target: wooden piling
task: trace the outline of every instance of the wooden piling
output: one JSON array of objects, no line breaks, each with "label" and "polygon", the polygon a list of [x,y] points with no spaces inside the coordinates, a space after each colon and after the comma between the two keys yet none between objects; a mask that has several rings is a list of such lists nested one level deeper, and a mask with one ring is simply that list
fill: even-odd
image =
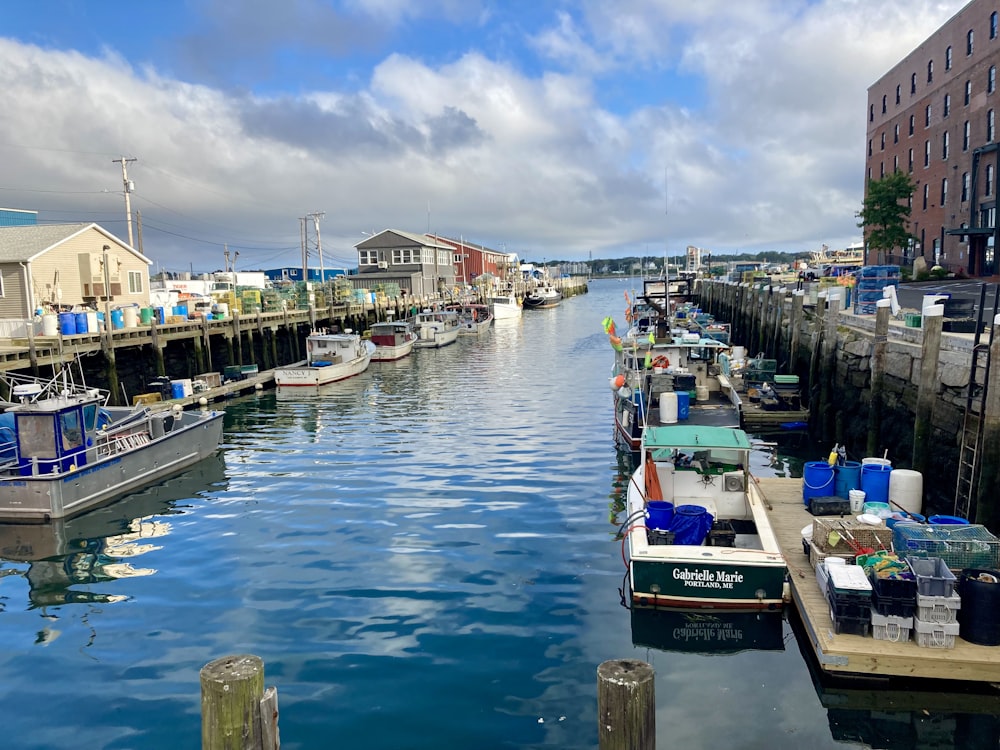
[{"label": "wooden piling", "polygon": [[598,668],[598,729],[600,750],[655,750],[655,688],[653,668],[645,662],[633,659],[604,661]]},{"label": "wooden piling", "polygon": [[796,374],[798,370],[799,353],[801,332],[800,330],[802,322],[803,314],[804,292],[801,290],[797,290],[793,293],[792,300],[789,352],[789,374]]},{"label": "wooden piling", "polygon": [[826,313],[826,291],[820,291],[815,308],[815,317],[813,321],[812,341],[809,371],[810,419],[814,428],[818,425],[816,421],[820,419],[820,369],[822,361],[821,348],[824,335],[824,328]]},{"label": "wooden piling", "polygon": [[938,390],[938,369],[943,323],[943,305],[937,304],[925,308],[922,319],[923,337],[918,392],[915,410],[912,461],[912,468],[926,475],[928,463],[933,420],[933,409]]},{"label": "wooden piling", "polygon": [[884,384],[890,311],[890,304],[888,300],[879,300],[876,304],[876,312],[875,333],[871,358],[870,399],[866,447],[868,456],[878,456],[881,440],[881,425],[884,406]]},{"label": "wooden piling", "polygon": [[213,661],[203,667],[200,673],[202,718],[202,750],[279,750],[277,696],[275,688],[264,690],[264,663],[258,656],[244,654],[227,656]]},{"label": "wooden piling", "polygon": [[[997,497],[995,478],[1000,476],[1000,335],[994,333],[990,348],[990,365],[986,380],[987,388],[982,417],[983,422],[978,486],[974,505],[976,509],[974,522],[986,525],[990,529],[996,530],[1000,521],[1000,504]],[[993,322],[995,331],[1000,326],[1000,315],[996,315]]]}]

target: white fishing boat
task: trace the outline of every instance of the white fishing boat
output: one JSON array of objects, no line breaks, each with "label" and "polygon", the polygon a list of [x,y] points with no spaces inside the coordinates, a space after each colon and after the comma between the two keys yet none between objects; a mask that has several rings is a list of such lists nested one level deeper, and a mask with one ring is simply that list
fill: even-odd
[{"label": "white fishing boat", "polygon": [[77,515],[179,472],[215,453],[220,446],[224,411],[185,412],[177,408],[156,412],[145,406],[136,408],[107,406],[108,392],[73,384],[66,370],[50,380],[6,374],[4,380],[12,401],[0,416],[0,520],[19,522],[48,522]]},{"label": "white fishing boat", "polygon": [[647,427],[642,437],[641,462],[630,479],[627,494],[627,530],[623,540],[628,556],[627,586],[633,605],[687,608],[761,610],[779,610],[788,599],[787,566],[765,511],[764,499],[749,471],[751,446],[746,433],[736,428],[676,426]]},{"label": "white fishing boat", "polygon": [[496,295],[490,298],[489,303],[492,308],[493,314],[496,320],[513,319],[520,318],[522,314],[522,307],[518,298],[511,292]]},{"label": "white fishing boat", "polygon": [[542,309],[554,307],[558,305],[562,298],[561,292],[551,286],[547,285],[536,288],[523,299],[523,307],[534,309]]},{"label": "white fishing boat", "polygon": [[372,361],[394,361],[407,356],[411,353],[418,336],[407,321],[394,321],[373,324],[370,330],[370,340],[375,346],[375,350],[371,358]]},{"label": "white fishing boat", "polygon": [[457,312],[445,310],[423,310],[411,319],[412,324],[418,338],[415,344],[416,348],[439,348],[453,343],[457,340],[459,333],[459,321]]},{"label": "white fishing boat", "polygon": [[450,308],[458,313],[460,336],[478,336],[483,334],[493,325],[494,317],[490,306],[481,304],[471,303]]},{"label": "white fishing boat", "polygon": [[339,333],[328,333],[324,331],[314,331],[306,339],[307,360],[274,369],[275,384],[280,387],[297,386],[318,386],[346,379],[359,374],[367,369],[377,346],[370,341],[362,339],[360,335],[351,332]]}]

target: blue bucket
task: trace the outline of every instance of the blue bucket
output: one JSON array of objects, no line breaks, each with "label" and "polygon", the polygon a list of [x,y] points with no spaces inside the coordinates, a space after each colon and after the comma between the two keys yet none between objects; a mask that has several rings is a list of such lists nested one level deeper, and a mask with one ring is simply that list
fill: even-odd
[{"label": "blue bucket", "polygon": [[933,515],[928,518],[928,522],[933,525],[969,525],[969,520],[959,517],[947,515]]},{"label": "blue bucket", "polygon": [[866,502],[881,503],[888,503],[890,477],[892,470],[892,466],[880,464],[863,464],[861,468],[861,488],[866,494]]},{"label": "blue bucket", "polygon": [[677,391],[678,415],[678,420],[685,420],[689,418],[690,414],[690,394],[686,391]]},{"label": "blue bucket", "polygon": [[674,544],[681,545],[702,545],[713,523],[713,517],[704,506],[696,505],[683,505],[675,507],[673,520],[669,530],[675,532]]},{"label": "blue bucket", "polygon": [[803,500],[806,505],[812,497],[828,497],[834,494],[834,468],[825,461],[805,462],[803,476]]},{"label": "blue bucket", "polygon": [[834,484],[835,490],[834,494],[839,497],[849,499],[849,491],[861,489],[861,469],[862,465],[860,462],[848,461],[841,465],[836,465],[834,468],[835,477]]},{"label": "blue bucket", "polygon": [[71,312],[63,312],[59,314],[59,319],[60,333],[63,335],[74,335],[77,333],[76,320],[75,314]]},{"label": "blue bucket", "polygon": [[652,529],[667,530],[670,528],[674,514],[674,507],[672,503],[665,501],[647,501],[647,513],[648,517],[646,523],[647,528]]},{"label": "blue bucket", "polygon": [[171,397],[174,399],[179,399],[184,398],[184,386],[183,382],[179,381],[171,381]]}]

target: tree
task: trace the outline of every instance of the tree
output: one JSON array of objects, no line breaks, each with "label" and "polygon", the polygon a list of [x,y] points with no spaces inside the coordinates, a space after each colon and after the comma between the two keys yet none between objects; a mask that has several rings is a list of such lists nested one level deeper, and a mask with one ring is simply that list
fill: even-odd
[{"label": "tree", "polygon": [[869,180],[867,193],[861,210],[855,214],[860,219],[858,226],[864,230],[869,248],[881,254],[897,248],[905,248],[915,238],[907,229],[911,212],[910,200],[916,186],[909,174],[897,171],[879,180]]}]

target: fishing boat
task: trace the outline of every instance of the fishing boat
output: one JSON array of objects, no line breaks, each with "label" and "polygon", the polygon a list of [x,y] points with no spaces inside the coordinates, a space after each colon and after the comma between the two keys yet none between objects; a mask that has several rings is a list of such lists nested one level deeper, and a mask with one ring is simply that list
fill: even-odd
[{"label": "fishing boat", "polygon": [[405,357],[411,353],[418,336],[407,321],[394,321],[373,324],[370,330],[370,341],[375,345],[375,349],[370,361],[394,361]]},{"label": "fishing boat", "polygon": [[623,540],[628,556],[627,587],[633,605],[707,609],[779,610],[788,597],[786,563],[765,511],[764,498],[749,471],[751,443],[742,429],[675,425],[646,428],[642,441],[642,460],[630,479],[627,494],[627,528]]},{"label": "fishing boat", "polygon": [[75,384],[66,370],[49,380],[9,374],[3,377],[12,401],[0,416],[0,520],[18,522],[48,522],[77,515],[180,472],[215,453],[220,445],[224,411],[185,412],[178,408],[157,412],[144,405],[137,408],[107,406],[108,392]]},{"label": "fishing boat", "polygon": [[411,320],[414,329],[418,336],[415,346],[419,348],[439,348],[453,343],[457,340],[459,333],[459,322],[457,312],[449,310],[424,310],[416,314]]},{"label": "fishing boat", "polygon": [[538,287],[524,297],[523,304],[523,308],[538,309],[551,308],[557,306],[560,302],[562,298],[561,292],[548,285]]},{"label": "fishing boat", "polygon": [[297,386],[318,386],[346,379],[364,372],[368,367],[376,348],[375,344],[352,332],[338,333],[331,333],[321,330],[310,333],[306,340],[307,359],[294,364],[277,368],[273,371],[275,383],[278,387]]},{"label": "fishing boat", "polygon": [[499,293],[490,298],[489,302],[495,319],[497,320],[521,318],[522,313],[522,307],[520,302],[513,292]]},{"label": "fishing boat", "polygon": [[493,325],[494,316],[490,306],[482,304],[471,303],[453,307],[458,314],[459,326],[459,336],[478,336],[484,333]]}]

